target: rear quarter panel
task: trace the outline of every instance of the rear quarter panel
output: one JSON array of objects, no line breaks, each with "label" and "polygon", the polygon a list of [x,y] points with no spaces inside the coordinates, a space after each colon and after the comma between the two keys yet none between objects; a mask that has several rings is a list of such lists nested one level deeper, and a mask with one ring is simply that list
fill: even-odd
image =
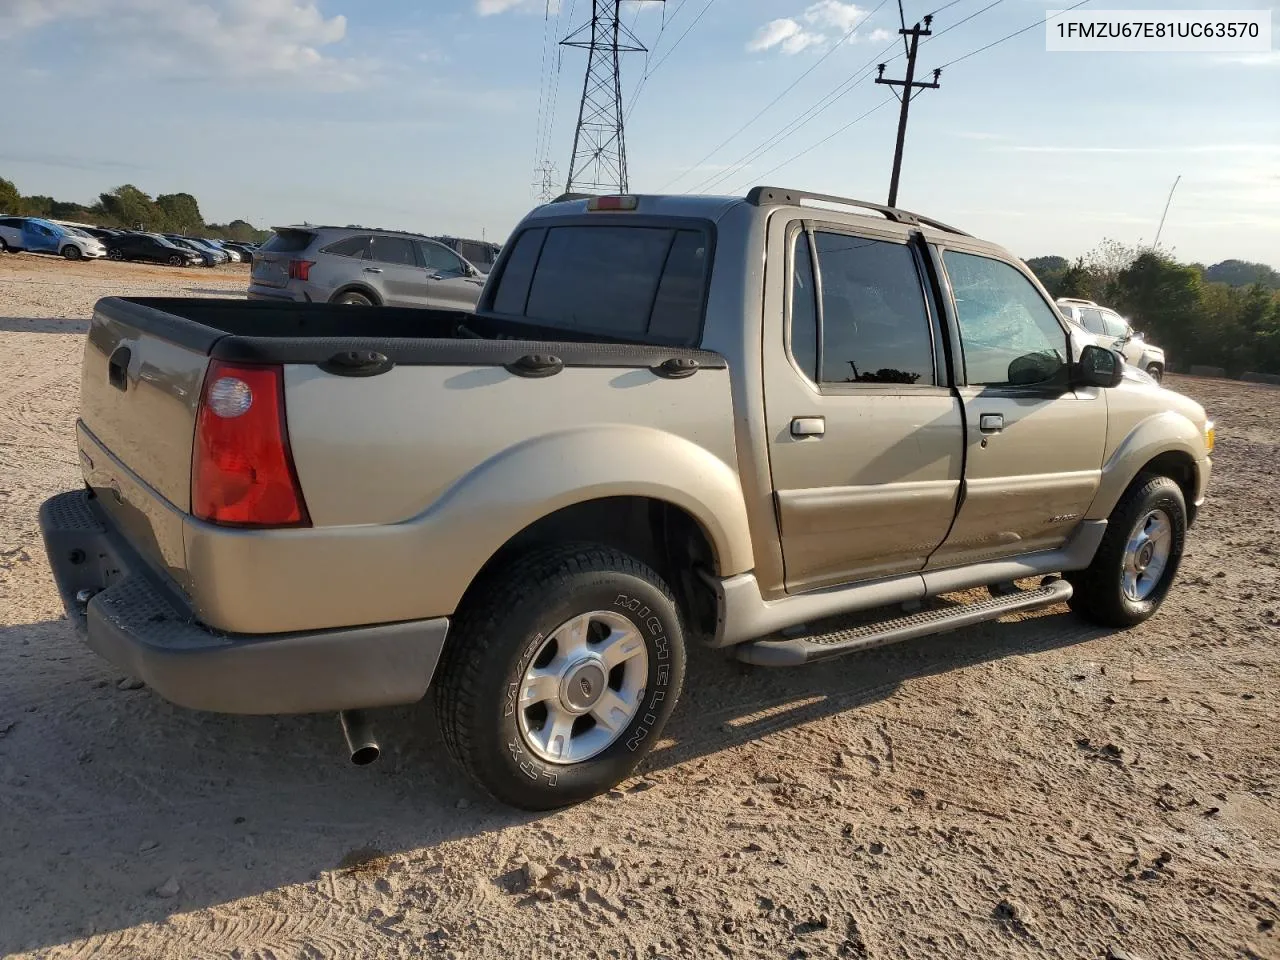
[{"label": "rear quarter panel", "polygon": [[333,376],[308,365],[285,367],[287,417],[296,468],[314,527],[302,530],[232,531],[186,519],[184,530],[193,603],[204,622],[233,632],[262,633],[425,618],[451,614],[479,570],[513,535],[564,506],[607,497],[640,496],[665,500],[690,512],[709,535],[722,576],[751,569],[752,549],[738,473],[728,370],[705,369],[684,380],[661,379],[646,368],[572,367],[545,379],[525,379],[493,366],[402,366],[370,379]]}]

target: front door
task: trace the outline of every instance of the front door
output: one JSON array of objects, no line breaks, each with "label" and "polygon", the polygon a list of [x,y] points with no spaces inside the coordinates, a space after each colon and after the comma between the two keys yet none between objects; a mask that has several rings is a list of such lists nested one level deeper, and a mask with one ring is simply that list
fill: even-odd
[{"label": "front door", "polygon": [[24,249],[33,252],[58,252],[58,235],[47,226],[28,219],[24,224],[22,245]]},{"label": "front door", "polygon": [[483,285],[483,279],[472,277],[471,272],[461,258],[445,245],[432,241],[418,241],[419,251],[425,271],[420,288],[420,305],[438,309],[473,311]]},{"label": "front door", "polygon": [[392,235],[374,235],[371,240],[367,261],[363,263],[362,277],[375,290],[386,305],[404,307],[423,306],[420,299],[423,271],[419,265],[413,241],[408,237]]},{"label": "front door", "polygon": [[[764,389],[772,480],[788,592],[918,571],[945,537],[955,513],[962,471],[963,435],[960,404],[947,385],[935,299],[927,293],[912,232],[897,224],[855,228],[776,217],[771,223],[768,262],[788,265],[775,282],[786,291],[770,291],[764,331]],[[785,318],[777,327],[769,314]]]},{"label": "front door", "polygon": [[1099,389],[1069,389],[1069,352],[1067,332],[1053,307],[1021,269],[1003,260],[953,247],[942,251],[940,258],[948,281],[963,360],[964,377],[958,391],[965,408],[966,443],[963,499],[948,539],[930,558],[930,569],[1016,555],[1060,546],[1075,529],[1090,506],[1100,480],[1107,426],[1106,397]]}]

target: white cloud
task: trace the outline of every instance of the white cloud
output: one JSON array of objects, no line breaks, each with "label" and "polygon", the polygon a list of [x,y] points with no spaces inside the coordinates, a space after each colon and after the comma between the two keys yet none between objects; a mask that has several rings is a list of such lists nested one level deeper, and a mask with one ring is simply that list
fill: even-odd
[{"label": "white cloud", "polygon": [[820,0],[806,9],[804,17],[807,21],[819,27],[837,30],[843,35],[866,17],[867,12],[853,3],[844,3],[837,0]]},{"label": "white cloud", "polygon": [[[891,39],[894,34],[882,29],[875,29],[868,36],[857,29],[868,19],[868,11],[854,3],[841,2],[837,0],[818,0],[804,9],[798,16],[775,19],[761,26],[745,48],[750,52],[760,52],[775,48],[788,55],[797,54],[807,49],[841,42],[847,40],[856,42],[865,39],[875,42]],[[481,2],[511,2],[511,0],[481,0]]]},{"label": "white cloud", "polygon": [[329,86],[358,86],[370,65],[331,57],[322,51],[345,40],[347,19],[341,15],[326,17],[312,0],[199,0],[193,3],[170,0],[19,0],[7,3],[0,17],[0,37],[35,30],[59,22],[75,20],[85,23],[104,41],[99,46],[106,56],[163,69],[188,79],[246,80],[267,77],[302,77]]},{"label": "white cloud", "polygon": [[549,9],[547,0],[476,0],[475,9],[480,16],[489,16],[515,10],[531,13],[544,13],[556,14],[559,10],[559,0],[550,0]]},{"label": "white cloud", "polygon": [[786,54],[795,54],[816,43],[822,42],[823,38],[820,34],[808,32],[796,21],[790,18],[782,18],[771,21],[760,28],[747,46],[749,52],[761,52],[777,46]]},{"label": "white cloud", "polygon": [[881,28],[876,28],[869,34],[868,38],[869,42],[876,43],[884,42],[893,38],[895,34],[888,30]]}]

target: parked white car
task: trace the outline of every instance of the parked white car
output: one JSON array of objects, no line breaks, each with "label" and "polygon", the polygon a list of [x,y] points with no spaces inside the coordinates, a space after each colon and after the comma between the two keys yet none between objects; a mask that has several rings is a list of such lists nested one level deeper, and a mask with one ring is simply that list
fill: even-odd
[{"label": "parked white car", "polygon": [[1121,353],[1127,363],[1142,370],[1158,382],[1162,379],[1166,367],[1164,351],[1146,341],[1141,333],[1135,331],[1129,321],[1117,313],[1090,300],[1066,297],[1057,299],[1056,304],[1064,317],[1074,325],[1093,335],[1097,343]]},{"label": "parked white car", "polygon": [[98,239],[77,228],[36,217],[0,217],[0,250],[7,252],[19,252],[24,251],[59,255],[69,260],[93,259],[106,257],[106,249]]}]

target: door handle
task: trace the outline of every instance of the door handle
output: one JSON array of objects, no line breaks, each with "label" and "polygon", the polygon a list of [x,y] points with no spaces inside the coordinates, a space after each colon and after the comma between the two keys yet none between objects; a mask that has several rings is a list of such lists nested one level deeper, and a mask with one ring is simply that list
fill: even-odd
[{"label": "door handle", "polygon": [[117,389],[123,391],[127,391],[127,371],[131,358],[131,349],[126,346],[119,346],[111,355],[108,361],[108,375],[109,383]]},{"label": "door handle", "polygon": [[792,419],[790,426],[790,432],[793,437],[801,438],[806,437],[822,437],[825,433],[825,419],[821,417],[797,417]]},{"label": "door handle", "polygon": [[376,274],[380,274],[384,271],[380,268],[372,267],[364,268],[363,272]]},{"label": "door handle", "polygon": [[982,414],[980,417],[980,430],[984,433],[997,433],[1002,431],[1004,426],[1004,419],[1002,414]]}]

